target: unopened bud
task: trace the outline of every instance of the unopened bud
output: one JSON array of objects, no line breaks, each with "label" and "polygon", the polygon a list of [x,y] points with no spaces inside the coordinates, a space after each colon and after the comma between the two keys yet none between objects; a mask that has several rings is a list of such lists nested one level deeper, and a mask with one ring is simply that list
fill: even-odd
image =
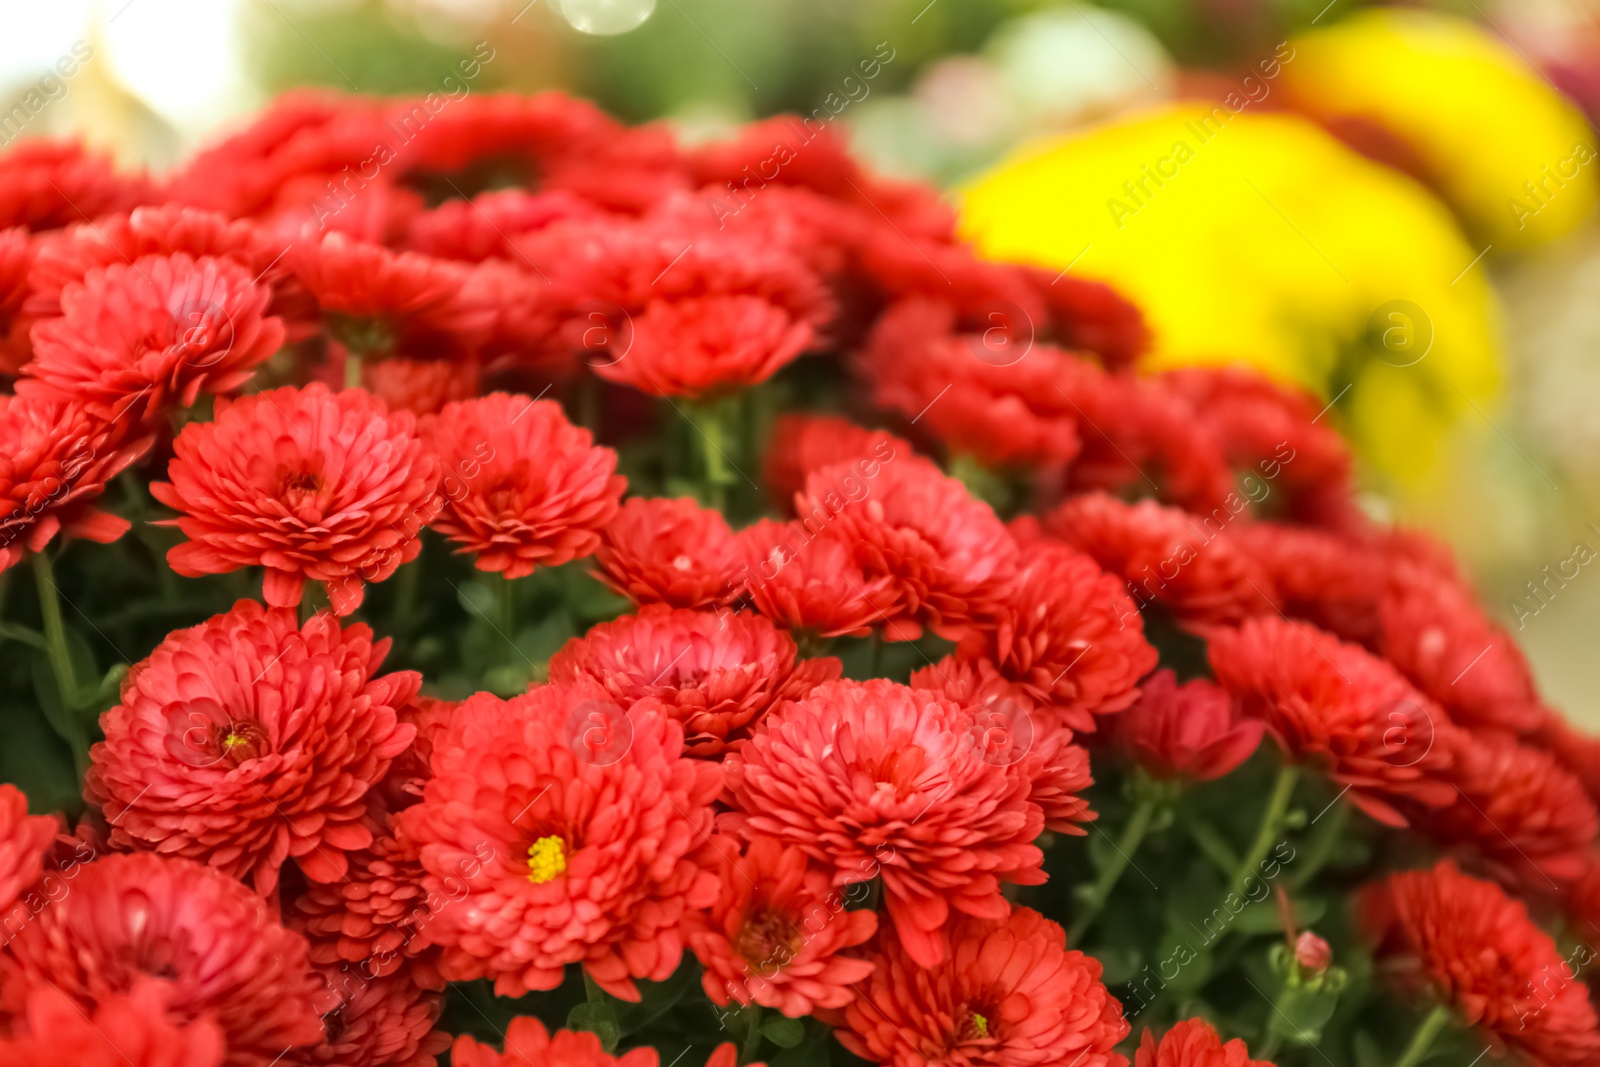
[{"label": "unopened bud", "polygon": [[1295,961],[1301,969],[1313,975],[1317,975],[1325,972],[1332,962],[1332,951],[1329,942],[1307,929],[1299,935],[1294,946]]}]

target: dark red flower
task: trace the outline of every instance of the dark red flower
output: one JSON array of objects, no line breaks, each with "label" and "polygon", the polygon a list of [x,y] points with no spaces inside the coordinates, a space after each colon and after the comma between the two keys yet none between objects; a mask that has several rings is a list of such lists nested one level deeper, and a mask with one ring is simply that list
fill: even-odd
[{"label": "dark red flower", "polygon": [[323,1035],[316,1004],[321,984],[310,969],[304,939],[277,924],[264,901],[234,879],[190,860],[137,853],[105,856],[78,869],[69,892],[41,912],[12,937],[0,965],[7,1009],[18,1012],[33,989],[54,987],[83,1011],[104,1010],[125,995],[137,996],[149,975],[159,976],[172,1019],[208,1018],[221,1030],[231,1067],[267,1067],[288,1050],[316,1044]]},{"label": "dark red flower", "polygon": [[535,566],[557,566],[592,554],[600,542],[599,530],[614,516],[627,481],[615,475],[616,453],[594,444],[590,431],[571,425],[558,403],[498,392],[486,397],[453,403],[422,425],[423,437],[444,468],[443,508],[434,524],[438,531],[476,556],[476,567],[514,579],[533,573]]},{"label": "dark red flower", "polygon": [[[1230,528],[1227,536],[1236,550],[1266,572],[1271,583],[1265,587],[1285,615],[1307,621],[1343,639],[1372,648],[1379,647],[1379,606],[1385,586],[1386,566],[1381,554],[1349,539],[1323,531],[1266,522],[1241,522]],[[1272,613],[1266,600],[1258,600],[1259,614]]]},{"label": "dark red flower", "polygon": [[1134,1058],[1134,1067],[1274,1067],[1269,1061],[1251,1060],[1245,1043],[1238,1038],[1224,1043],[1213,1027],[1202,1018],[1178,1021],[1158,1040],[1150,1029],[1144,1031]]},{"label": "dark red flower", "polygon": [[284,1063],[299,1067],[435,1067],[437,1055],[450,1045],[450,1035],[434,1029],[443,1009],[443,994],[421,989],[406,971],[376,978],[353,968],[323,968],[320,972],[326,995],[335,1005],[323,1013],[322,1021],[326,1036],[321,1044],[289,1053]]},{"label": "dark red flower", "polygon": [[455,709],[446,737],[436,744],[424,799],[401,814],[401,831],[420,848],[426,890],[454,901],[430,914],[425,936],[443,948],[441,971],[452,982],[491,977],[500,996],[558,987],[567,964],[582,963],[587,974],[614,996],[638,1000],[634,978],[664,981],[681,961],[683,917],[715,902],[718,884],[707,839],[722,778],[720,765],[682,756],[682,728],[654,701],[641,701],[624,712],[597,687],[541,686],[508,702],[482,692]]},{"label": "dark red flower", "polygon": [[566,190],[531,192],[521,189],[499,189],[482,193],[470,199],[450,199],[412,219],[405,243],[410,250],[432,257],[474,262],[497,258],[519,263],[513,240],[569,218],[600,219],[606,213],[591,201]]},{"label": "dark red flower", "polygon": [[841,1008],[855,997],[855,985],[873,971],[872,962],[840,954],[869,940],[877,929],[877,913],[870,909],[848,910],[846,897],[834,887],[826,869],[812,864],[804,851],[762,836],[751,841],[741,857],[737,840],[720,841],[722,893],[708,912],[695,914],[687,929],[687,942],[704,969],[702,983],[708,997],[718,1005],[755,1003],[801,1019],[820,1008]]},{"label": "dark red flower", "polygon": [[1600,1052],[1600,1029],[1584,983],[1578,980],[1554,941],[1530,920],[1526,907],[1494,884],[1467,877],[1447,860],[1432,869],[1400,873],[1367,887],[1358,898],[1358,915],[1375,945],[1379,972],[1413,995],[1431,994],[1496,1045],[1509,1046],[1537,1065],[1590,1063]]},{"label": "dark red flower", "polygon": [[1172,669],[1158,671],[1143,682],[1139,698],[1110,722],[1111,737],[1140,767],[1156,778],[1207,781],[1225,776],[1249,758],[1258,747],[1265,727],[1262,721],[1237,718],[1228,694],[1209,681],[1197,679],[1178,686]]},{"label": "dark red flower", "polygon": [[871,1062],[898,1067],[1028,1067],[1047,1064],[1077,1064],[1081,1067],[1126,1067],[1127,1059],[1113,1049],[1130,1031],[1119,1004],[1101,982],[1101,963],[1079,951],[1066,949],[1063,929],[1031,909],[1018,907],[1007,917],[990,921],[962,917],[950,924],[951,955],[933,968],[914,957],[891,932],[882,933],[874,972],[857,999],[844,1010],[836,1035],[847,1050]]},{"label": "dark red flower", "polygon": [[397,711],[415,696],[421,678],[412,671],[376,675],[389,643],[374,640],[365,624],[344,629],[326,612],[297,625],[293,612],[241,600],[232,610],[195,627],[175,632],[129,672],[119,703],[101,717],[106,740],[93,746],[85,792],[106,814],[113,847],[146,849],[197,859],[238,878],[248,878],[264,896],[275,888],[281,864],[291,856],[308,876],[320,881],[342,880],[348,871],[345,851],[372,845],[364,798],[415,736],[415,727],[398,722]]},{"label": "dark red flower", "polygon": [[18,563],[30,552],[40,552],[58,533],[101,543],[113,542],[129,529],[130,522],[93,506],[109,480],[140,458],[152,443],[152,437],[129,437],[124,429],[92,415],[81,405],[54,400],[0,395],[0,572]]},{"label": "dark red flower", "polygon": [[83,402],[93,413],[106,420],[165,418],[170,409],[191,406],[201,392],[221,395],[233,392],[250,379],[255,367],[278,351],[286,335],[281,320],[265,315],[272,291],[253,280],[254,270],[233,260],[208,256],[194,258],[182,252],[164,256],[149,256],[88,271],[81,282],[68,283],[60,295],[62,317],[43,320],[32,328],[34,355],[18,383],[19,393]]},{"label": "dark red flower", "polygon": [[150,484],[153,497],[182,514],[164,523],[177,526],[190,540],[169,550],[168,562],[180,575],[197,576],[259,565],[265,568],[265,601],[278,608],[299,605],[305,580],[323,582],[336,614],[348,614],[361,604],[364,583],[384,580],[420,551],[419,531],[434,518],[445,499],[436,492],[440,464],[416,435],[414,417],[406,412],[391,413],[362,389],[333,393],[318,383],[302,389],[287,387],[218,403],[215,422],[188,424],[176,439],[167,481]]},{"label": "dark red flower", "polygon": [[961,644],[962,655],[989,657],[1004,676],[1018,682],[1035,701],[1057,710],[1065,724],[1077,731],[1094,731],[1094,715],[1121,711],[1137,697],[1136,683],[1157,664],[1156,650],[1144,640],[1143,620],[1118,577],[1104,573],[1092,559],[1067,545],[1041,540],[1028,546],[1012,589],[994,611],[993,627],[968,636]]},{"label": "dark red flower", "polygon": [[701,507],[693,498],[629,498],[602,531],[595,554],[596,576],[616,591],[640,605],[659,603],[681,608],[715,607],[730,604],[744,591],[741,547],[720,511]]},{"label": "dark red flower", "polygon": [[582,637],[572,639],[549,660],[549,679],[556,684],[593,680],[625,709],[646,698],[656,699],[683,727],[686,751],[696,756],[714,756],[744,738],[768,710],[785,700],[804,698],[816,685],[839,678],[841,663],[832,657],[799,660],[794,640],[761,615],[729,611],[709,612],[654,606],[594,627]]},{"label": "dark red flower", "polygon": [[1453,728],[1442,709],[1412,687],[1388,663],[1310,626],[1271,616],[1249,620],[1236,630],[1220,630],[1211,635],[1208,652],[1213,673],[1246,717],[1259,718],[1291,759],[1308,763],[1348,790],[1349,800],[1378,821],[1394,826],[1406,826],[1406,818],[1395,805],[1408,802],[1441,809],[1457,796],[1448,774],[1456,745]]},{"label": "dark red flower", "polygon": [[949,945],[943,928],[952,910],[986,918],[1004,918],[1010,907],[999,891],[1002,879],[1031,885],[1043,881],[1042,855],[1033,843],[1044,827],[1043,810],[1029,800],[1030,783],[988,755],[981,744],[982,723],[964,708],[936,694],[876,679],[866,682],[839,681],[817,687],[804,699],[778,706],[743,746],[725,757],[728,793],[737,811],[723,817],[728,827],[748,839],[764,834],[800,848],[833,871],[834,884],[843,885],[882,876],[886,909],[908,954],[929,967],[948,957]]}]

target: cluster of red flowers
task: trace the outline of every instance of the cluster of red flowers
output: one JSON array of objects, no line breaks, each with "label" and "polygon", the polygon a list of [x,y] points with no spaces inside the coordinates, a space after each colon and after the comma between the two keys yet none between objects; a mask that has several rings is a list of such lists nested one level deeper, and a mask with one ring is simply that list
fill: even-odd
[{"label": "cluster of red flowers", "polygon": [[[365,168],[411,105],[299,94],[162,181],[127,175],[75,147],[28,145],[0,162],[0,368],[16,379],[0,410],[0,571],[66,537],[113,542],[129,524],[96,506],[115,475],[139,468],[182,539],[166,558],[185,577],[260,568],[262,597],[169,636],[132,669],[88,759],[88,817],[69,835],[0,786],[0,911],[21,918],[0,952],[0,1054],[20,1062],[185,1067],[278,1063],[426,1067],[451,1041],[438,1027],[448,983],[488,980],[506,998],[554,989],[579,968],[596,989],[629,1002],[694,956],[709,1000],[823,1019],[848,1051],[879,1064],[1124,1067],[1131,1028],[1095,960],[1005,888],[1045,882],[1042,834],[1085,834],[1092,752],[1180,786],[1223,778],[1252,758],[1264,736],[1378,822],[1421,835],[1463,865],[1396,875],[1362,897],[1362,915],[1384,967],[1538,1063],[1587,1063],[1600,1052],[1594,1012],[1578,982],[1543,1000],[1528,989],[1560,954],[1508,892],[1600,915],[1600,743],[1579,738],[1539,698],[1524,660],[1431,542],[1370,523],[1353,503],[1350,457],[1314,402],[1232,369],[1136,374],[1146,337],[1138,312],[1103,285],[975,258],[933,191],[867,175],[824,132],[781,118],[694,150],[560,96],[465,98]],[[507,582],[579,559],[638,609],[570,639],[527,693],[435,701],[416,672],[381,670],[390,644],[347,616],[420,551],[428,528]],[[831,355],[890,429],[867,429],[835,414],[790,412],[771,425],[760,475],[773,515],[735,530],[722,510],[686,497],[625,497],[615,442],[655,415],[619,385],[705,410],[797,362]],[[494,1048],[459,1037],[453,1063],[656,1067],[648,1049],[613,1058],[597,1037],[519,1017]],[[852,638],[945,643],[949,654],[902,681],[850,678],[824,647]],[[1199,1019],[1138,1044],[1136,1067],[1264,1067]],[[1005,520],[934,458],[977,462],[1036,513]],[[1205,647],[1214,681],[1157,670],[1156,628]],[[38,910],[18,903],[82,849],[68,895]],[[547,390],[605,401],[578,426]],[[761,179],[750,168],[790,143],[792,163]],[[491,166],[524,187],[480,191]]]}]

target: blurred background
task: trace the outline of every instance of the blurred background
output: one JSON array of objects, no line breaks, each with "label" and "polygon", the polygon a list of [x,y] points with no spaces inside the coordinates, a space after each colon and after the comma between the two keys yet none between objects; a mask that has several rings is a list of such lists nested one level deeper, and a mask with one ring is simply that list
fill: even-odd
[{"label": "blurred background", "polygon": [[688,141],[718,136],[748,119],[789,111],[846,130],[857,152],[882,171],[937,182],[962,207],[965,231],[987,253],[1112,281],[1142,305],[1156,332],[1150,367],[1242,361],[1318,394],[1361,454],[1366,506],[1376,515],[1423,524],[1453,545],[1491,607],[1526,649],[1548,698],[1581,720],[1600,726],[1600,187],[1594,120],[1600,116],[1600,5],[1591,0],[1483,0],[1386,8],[1343,0],[697,0],[52,0],[8,5],[8,32],[0,42],[0,146],[24,136],[74,134],[158,173],[290,88],[307,84],[374,94],[438,92],[464,56],[482,61],[470,91],[569,89],[631,121],[668,120]]}]

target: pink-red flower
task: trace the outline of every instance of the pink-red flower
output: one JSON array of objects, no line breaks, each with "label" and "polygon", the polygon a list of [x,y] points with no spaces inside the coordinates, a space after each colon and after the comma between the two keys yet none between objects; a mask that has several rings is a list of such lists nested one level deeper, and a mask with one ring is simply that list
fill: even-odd
[{"label": "pink-red flower", "polygon": [[415,695],[421,678],[411,671],[377,675],[389,642],[375,642],[365,624],[342,630],[334,617],[322,612],[298,626],[293,612],[241,600],[230,612],[171,635],[128,674],[120,702],[101,718],[106,740],[93,746],[86,790],[107,817],[112,845],[190,857],[251,882],[265,895],[277,885],[279,868],[291,856],[307,875],[319,881],[343,880],[347,871],[345,850],[367,847],[374,838],[364,820],[366,795],[415,736],[415,727],[398,722],[397,711]]},{"label": "pink-red flower", "polygon": [[826,868],[813,864],[802,849],[783,846],[771,838],[757,837],[740,856],[737,840],[720,841],[722,890],[717,902],[706,913],[696,913],[688,928],[687,941],[703,967],[702,983],[707,995],[718,1005],[756,1003],[799,1019],[821,1008],[841,1008],[856,996],[853,986],[872,972],[872,962],[842,953],[869,940],[877,928],[877,913],[870,909],[849,909],[846,896],[834,888]]},{"label": "pink-red flower", "polygon": [[718,883],[706,837],[712,825],[711,801],[722,791],[720,766],[682,756],[682,728],[652,700],[623,711],[597,687],[542,686],[508,702],[481,693],[455,710],[447,735],[436,744],[423,800],[401,814],[401,829],[419,847],[427,891],[459,898],[430,916],[425,936],[443,947],[441,970],[450,981],[490,977],[501,996],[559,986],[566,964],[582,963],[589,976],[615,996],[638,1000],[634,979],[665,980],[681,959],[684,916],[715,901]]},{"label": "pink-red flower", "polygon": [[209,1018],[223,1034],[229,1067],[267,1067],[288,1050],[316,1044],[323,1035],[316,1004],[321,984],[310,968],[304,940],[276,923],[265,902],[243,885],[217,871],[185,859],[140,853],[106,856],[80,868],[69,891],[14,935],[0,960],[5,1006],[16,1013],[35,989],[54,987],[83,1011],[105,1010],[120,997],[135,995],[149,976],[159,976],[170,1014],[177,1019]]},{"label": "pink-red flower", "polygon": [[739,533],[738,542],[745,561],[741,585],[758,611],[786,629],[816,638],[861,637],[901,616],[901,598],[893,575],[869,572],[858,560],[851,542],[824,518],[814,524],[804,521],[779,522],[764,519]]},{"label": "pink-red flower", "polygon": [[1156,672],[1142,684],[1139,699],[1111,721],[1110,736],[1137,765],[1156,778],[1195,781],[1208,781],[1225,776],[1249,758],[1258,747],[1264,730],[1264,722],[1238,718],[1228,694],[1209,681],[1198,679],[1179,685],[1171,669]]},{"label": "pink-red flower", "polygon": [[0,229],[21,225],[35,232],[57,229],[113,212],[124,211],[149,197],[150,187],[143,175],[117,174],[107,156],[93,152],[76,142],[26,138],[8,146],[0,159]]},{"label": "pink-red flower", "polygon": [[0,915],[8,914],[21,895],[42,876],[45,854],[54,841],[58,828],[56,821],[49,817],[27,815],[27,797],[12,784],[0,784]]},{"label": "pink-red flower", "polygon": [[1224,1043],[1214,1028],[1202,1018],[1194,1018],[1176,1022],[1158,1041],[1151,1029],[1144,1030],[1132,1067],[1272,1067],[1271,1062],[1250,1059],[1247,1047],[1241,1039],[1235,1039]]},{"label": "pink-red flower", "polygon": [[819,686],[804,699],[777,707],[742,747],[724,758],[728,791],[737,811],[724,817],[727,827],[748,839],[763,834],[802,849],[830,869],[838,886],[882,876],[886,909],[909,956],[929,967],[948,957],[945,923],[953,911],[986,918],[1004,918],[1010,907],[1000,891],[1001,880],[1032,884],[1044,881],[1041,852],[1033,843],[1045,826],[1042,809],[1028,800],[1032,785],[1000,762],[986,758],[979,719],[956,703],[930,692],[875,679],[866,682],[838,681]]},{"label": "pink-red flower", "polygon": [[915,452],[908,442],[885,431],[864,429],[841,417],[808,413],[789,413],[778,418],[774,424],[763,461],[762,479],[775,504],[786,513],[792,509],[795,495],[803,490],[807,479],[813,471],[857,460],[856,474],[867,479],[875,477],[880,465],[891,462],[898,456],[911,456]]},{"label": "pink-red flower", "polygon": [[90,1014],[53,985],[39,985],[29,991],[20,1015],[13,1023],[16,1033],[13,1040],[0,1040],[0,1062],[26,1064],[30,1067],[222,1067],[226,1051],[223,1034],[211,1020],[205,1017],[186,1022],[172,1017],[167,1008],[171,995],[167,984],[155,977],[137,976],[129,993],[103,996]]},{"label": "pink-red flower", "polygon": [[485,397],[448,404],[438,416],[424,421],[423,436],[443,467],[443,506],[434,528],[475,556],[477,568],[513,579],[531,574],[537,566],[556,566],[592,554],[600,542],[599,530],[615,515],[626,481],[615,473],[617,458],[612,449],[595,446],[590,431],[571,425],[558,403],[498,392]]},{"label": "pink-red flower", "polygon": [[[611,1056],[604,1051],[598,1036],[586,1031],[559,1030],[552,1036],[537,1018],[519,1016],[511,1020],[504,1034],[504,1052],[499,1052],[465,1034],[458,1038],[451,1049],[451,1063],[457,1067],[528,1067],[535,1064],[545,1067],[659,1067],[660,1059],[656,1049],[647,1046],[634,1049],[620,1056]],[[705,1067],[736,1067],[738,1062],[735,1045],[724,1043],[714,1050]],[[757,1063],[745,1067],[764,1067]]]},{"label": "pink-red flower", "polygon": [[692,498],[649,499],[629,498],[602,532],[595,556],[598,578],[639,605],[661,603],[680,608],[718,607],[732,602],[742,590],[742,558],[735,536],[721,512],[699,506]]},{"label": "pink-red flower", "polygon": [[284,1062],[295,1067],[435,1067],[437,1057],[450,1043],[449,1035],[434,1029],[443,1008],[443,995],[420,988],[406,970],[379,978],[355,968],[323,968],[319,974],[325,983],[324,995],[335,1003],[321,1016],[326,1037],[321,1044],[289,1053]]},{"label": "pink-red flower", "polygon": [[1358,900],[1358,916],[1375,946],[1378,971],[1409,994],[1434,997],[1495,1044],[1517,1050],[1531,1063],[1552,1065],[1590,1063],[1600,1052],[1600,1029],[1587,990],[1553,940],[1530,919],[1525,904],[1509,897],[1499,886],[1463,875],[1451,862],[1443,862],[1432,869],[1402,872],[1364,889]]},{"label": "pink-red flower", "polygon": [[198,576],[258,565],[265,569],[264,596],[269,605],[287,607],[299,604],[305,580],[323,582],[336,614],[346,615],[361,604],[364,582],[382,581],[420,552],[419,532],[436,516],[443,500],[436,492],[440,464],[417,437],[413,415],[389,412],[362,389],[333,393],[319,384],[300,389],[285,387],[218,404],[215,422],[190,424],[177,436],[166,482],[153,482],[150,490],[157,499],[182,514],[166,523],[177,526],[190,540],[169,550],[168,562],[179,574]]},{"label": "pink-red flower", "polygon": [[595,626],[585,636],[572,639],[549,662],[549,679],[556,684],[590,680],[603,688],[624,709],[645,698],[655,698],[683,727],[686,751],[697,756],[715,756],[745,737],[767,711],[784,700],[804,698],[816,685],[839,678],[841,663],[832,657],[799,660],[794,640],[762,616],[740,612],[706,612],[657,606]]},{"label": "pink-red flower", "polygon": [[1079,951],[1066,949],[1063,928],[1030,909],[1018,907],[1001,920],[958,919],[950,927],[951,958],[931,968],[910,954],[893,934],[881,934],[875,969],[859,997],[844,1010],[835,1035],[849,1051],[871,1062],[899,1067],[1029,1067],[1048,1064],[1077,1064],[1081,1067],[1126,1067],[1127,1060],[1113,1048],[1130,1031],[1119,1004],[1101,982],[1101,963]]}]

